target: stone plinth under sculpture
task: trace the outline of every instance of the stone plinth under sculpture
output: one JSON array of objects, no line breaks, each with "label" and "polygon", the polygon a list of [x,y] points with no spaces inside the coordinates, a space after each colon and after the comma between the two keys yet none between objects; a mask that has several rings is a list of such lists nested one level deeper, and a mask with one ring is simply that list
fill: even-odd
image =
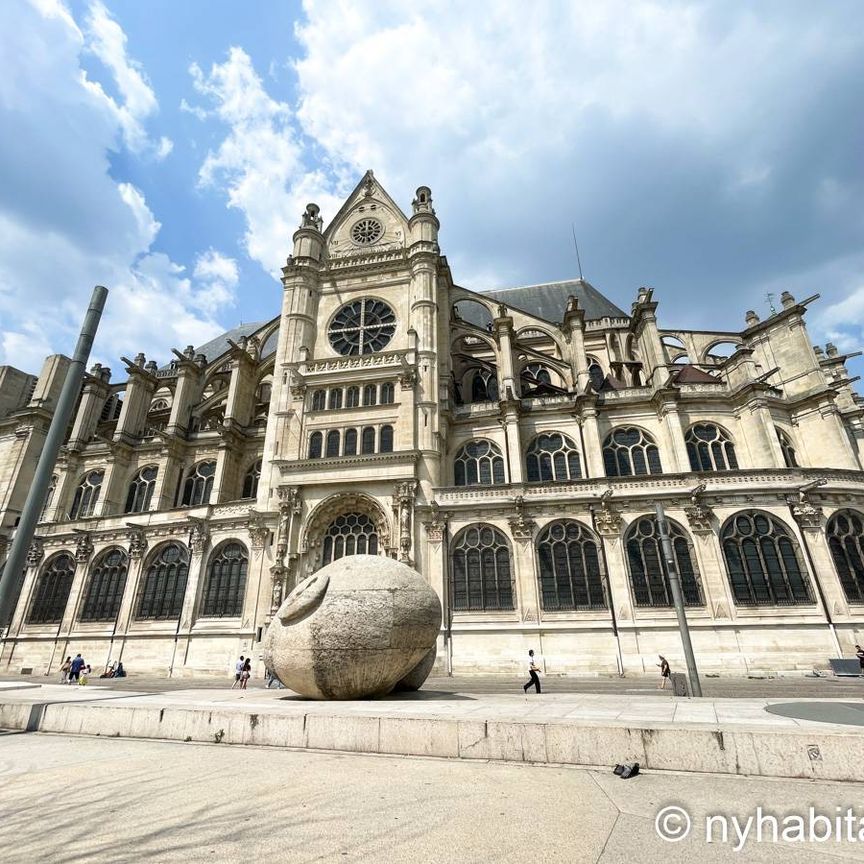
[{"label": "stone plinth under sculpture", "polygon": [[264,641],[264,663],[286,687],[302,695],[318,699],[353,699],[384,695],[394,690],[418,689],[431,669],[441,621],[441,606],[437,595],[420,574],[406,565],[382,556],[355,555],[338,559],[301,582],[283,602],[269,626]]}]

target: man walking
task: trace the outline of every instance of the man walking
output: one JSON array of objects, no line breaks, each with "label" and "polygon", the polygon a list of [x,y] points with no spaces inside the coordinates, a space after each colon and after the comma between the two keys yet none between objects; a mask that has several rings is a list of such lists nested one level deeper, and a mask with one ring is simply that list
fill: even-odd
[{"label": "man walking", "polygon": [[85,662],[80,652],[71,663],[69,674],[69,683],[73,682],[78,683],[82,669],[85,665]]},{"label": "man walking", "polygon": [[533,685],[537,694],[541,694],[541,686],[539,676],[539,668],[536,664],[533,648],[529,652],[529,670],[530,680],[523,685],[523,692],[527,694],[527,689]]},{"label": "man walking", "polygon": [[231,688],[233,690],[235,687],[240,685],[244,664],[244,657],[245,656],[241,655],[235,665],[235,678]]},{"label": "man walking", "polygon": [[856,656],[859,662],[859,675],[864,678],[864,649],[861,645],[857,644],[855,645],[856,651]]}]

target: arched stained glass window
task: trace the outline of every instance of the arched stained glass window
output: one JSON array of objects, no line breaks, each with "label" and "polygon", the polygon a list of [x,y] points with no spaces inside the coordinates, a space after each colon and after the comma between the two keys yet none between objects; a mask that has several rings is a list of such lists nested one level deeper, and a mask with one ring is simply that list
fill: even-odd
[{"label": "arched stained glass window", "polygon": [[82,479],[76,489],[70,513],[70,520],[85,518],[92,516],[99,499],[104,478],[104,470],[95,470],[87,473]]},{"label": "arched stained glass window", "polygon": [[328,408],[332,410],[339,410],[342,406],[342,390],[338,388],[329,390],[328,403]]},{"label": "arched stained glass window", "polygon": [[471,401],[475,403],[491,401],[497,401],[499,398],[499,393],[497,377],[497,373],[494,369],[490,370],[486,369],[478,369],[473,374],[471,380]]},{"label": "arched stained glass window", "polygon": [[851,510],[842,510],[833,515],[827,525],[826,534],[831,555],[847,600],[851,603],[864,603],[864,517],[861,513]]},{"label": "arched stained glass window", "polygon": [[371,454],[375,453],[375,446],[376,432],[374,427],[368,426],[363,428],[361,438],[361,442],[362,454]]},{"label": "arched stained glass window", "polygon": [[125,513],[137,513],[149,511],[158,471],[157,466],[145,466],[136,473],[129,485],[126,502]]},{"label": "arched stained glass window", "polygon": [[338,457],[340,454],[340,432],[337,430],[331,430],[327,432],[326,441],[326,457],[329,458]]},{"label": "arched stained glass window", "polygon": [[262,459],[257,459],[245,474],[242,493],[242,498],[246,499],[255,498],[257,495],[258,487],[262,470]]},{"label": "arched stained glass window", "polygon": [[45,565],[37,581],[27,618],[28,624],[58,624],[62,621],[71,589],[75,568],[75,561],[69,553],[60,553],[49,560]]},{"label": "arched stained glass window", "polygon": [[80,616],[81,622],[114,621],[118,615],[127,579],[128,563],[128,555],[123,549],[111,548],[98,556],[92,565],[87,589]]},{"label": "arched stained glass window", "polygon": [[605,380],[605,374],[599,363],[593,358],[589,358],[588,374],[589,382],[595,391],[599,391]]},{"label": "arched stained glass window", "polygon": [[177,619],[181,614],[188,575],[189,553],[186,547],[178,543],[170,542],[160,547],[153,552],[145,569],[138,597],[136,619],[141,620],[150,620]]},{"label": "arched stained glass window", "polygon": [[552,481],[564,481],[581,478],[580,455],[575,443],[568,437],[560,433],[541,433],[531,443],[526,452],[527,482]]},{"label": "arched stained glass window", "polygon": [[346,389],[346,408],[354,408],[359,406],[359,398],[360,394],[359,387],[355,386],[351,386]]},{"label": "arched stained glass window", "polygon": [[207,618],[220,617],[240,617],[242,613],[248,565],[248,553],[244,544],[231,540],[217,547],[211,555],[207,568],[207,580],[201,608],[201,616]]},{"label": "arched stained glass window", "polygon": [[790,468],[799,467],[795,448],[790,438],[784,431],[777,427],[774,428],[780,445],[784,461],[786,467]]},{"label": "arched stained glass window", "polygon": [[323,434],[319,430],[311,434],[309,441],[309,450],[308,459],[314,459],[321,458],[323,450]]},{"label": "arched stained glass window", "polygon": [[775,517],[761,511],[751,510],[740,512],[729,518],[721,531],[721,542],[731,587],[736,604],[744,606],[813,604],[814,600],[806,570],[801,560],[797,543],[789,528]]},{"label": "arched stained glass window", "polygon": [[662,470],[658,448],[649,435],[637,427],[618,427],[606,437],[603,448],[603,455],[606,475],[610,477],[655,474],[661,474]]},{"label": "arched stained glass window", "polygon": [[389,425],[381,426],[379,438],[379,452],[384,453],[393,452],[394,434],[393,426]]},{"label": "arched stained glass window", "polygon": [[380,388],[380,404],[390,404],[394,403],[395,397],[395,389],[393,383],[389,382],[384,382]]},{"label": "arched stained glass window", "polygon": [[454,539],[451,549],[450,598],[453,611],[481,611],[512,610],[514,606],[514,591],[510,549],[506,537],[497,529],[487,524],[476,524],[463,529]]},{"label": "arched stained glass window", "polygon": [[191,468],[184,483],[181,506],[199,506],[203,504],[209,504],[216,470],[216,461],[202,461]]},{"label": "arched stained glass window", "polygon": [[560,389],[552,386],[552,375],[548,367],[538,362],[534,362],[526,365],[521,373],[520,379],[523,397],[528,397],[546,395],[556,392]]},{"label": "arched stained glass window", "polygon": [[358,554],[377,555],[379,538],[373,522],[367,514],[357,513],[349,513],[337,517],[329,527],[324,537],[323,544],[323,566],[344,556]]},{"label": "arched stained glass window", "polygon": [[356,428],[350,428],[345,431],[344,440],[344,455],[348,456],[352,456],[357,454],[358,433]]},{"label": "arched stained glass window", "polygon": [[311,409],[314,411],[324,410],[326,406],[326,390],[315,390],[312,395],[312,402]]},{"label": "arched stained glass window", "polygon": [[542,608],[547,611],[594,610],[606,608],[601,561],[598,541],[592,533],[578,522],[570,520],[561,520],[548,525],[537,538],[540,591]]},{"label": "arched stained glass window", "polygon": [[689,428],[685,436],[686,447],[692,471],[702,472],[738,469],[734,446],[727,433],[712,423],[697,423]]},{"label": "arched stained glass window", "polygon": [[363,406],[375,406],[377,403],[377,385],[371,384],[363,386]]},{"label": "arched stained glass window", "polygon": [[[673,603],[666,564],[662,549],[656,516],[644,516],[634,521],[627,533],[625,543],[630,572],[631,583],[635,605],[653,607],[672,607]],[[704,603],[692,545],[688,535],[674,522],[667,520],[668,529],[679,574],[685,605],[700,606]]]},{"label": "arched stained glass window", "polygon": [[481,439],[469,442],[462,446],[457,453],[454,462],[454,475],[455,485],[460,486],[505,484],[504,461],[499,447],[492,442]]}]

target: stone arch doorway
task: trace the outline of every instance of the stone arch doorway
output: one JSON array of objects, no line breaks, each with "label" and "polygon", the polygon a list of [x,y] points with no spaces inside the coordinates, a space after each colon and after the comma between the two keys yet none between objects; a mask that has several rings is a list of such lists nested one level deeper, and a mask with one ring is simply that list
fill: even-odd
[{"label": "stone arch doorway", "polygon": [[374,498],[365,494],[347,492],[332,496],[319,504],[311,514],[304,529],[301,550],[305,572],[310,573],[346,555],[361,554],[381,554],[393,556],[394,551],[391,544],[391,526],[384,510]]}]

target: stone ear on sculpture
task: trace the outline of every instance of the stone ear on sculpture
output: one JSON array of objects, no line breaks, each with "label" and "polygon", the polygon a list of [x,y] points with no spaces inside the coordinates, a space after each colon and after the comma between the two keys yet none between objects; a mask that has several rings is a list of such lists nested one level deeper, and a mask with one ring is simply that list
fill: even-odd
[{"label": "stone ear on sculpture", "polygon": [[323,600],[329,584],[329,576],[325,574],[313,574],[298,584],[281,605],[277,613],[278,619],[285,625],[295,621],[309,614],[317,608]]}]

